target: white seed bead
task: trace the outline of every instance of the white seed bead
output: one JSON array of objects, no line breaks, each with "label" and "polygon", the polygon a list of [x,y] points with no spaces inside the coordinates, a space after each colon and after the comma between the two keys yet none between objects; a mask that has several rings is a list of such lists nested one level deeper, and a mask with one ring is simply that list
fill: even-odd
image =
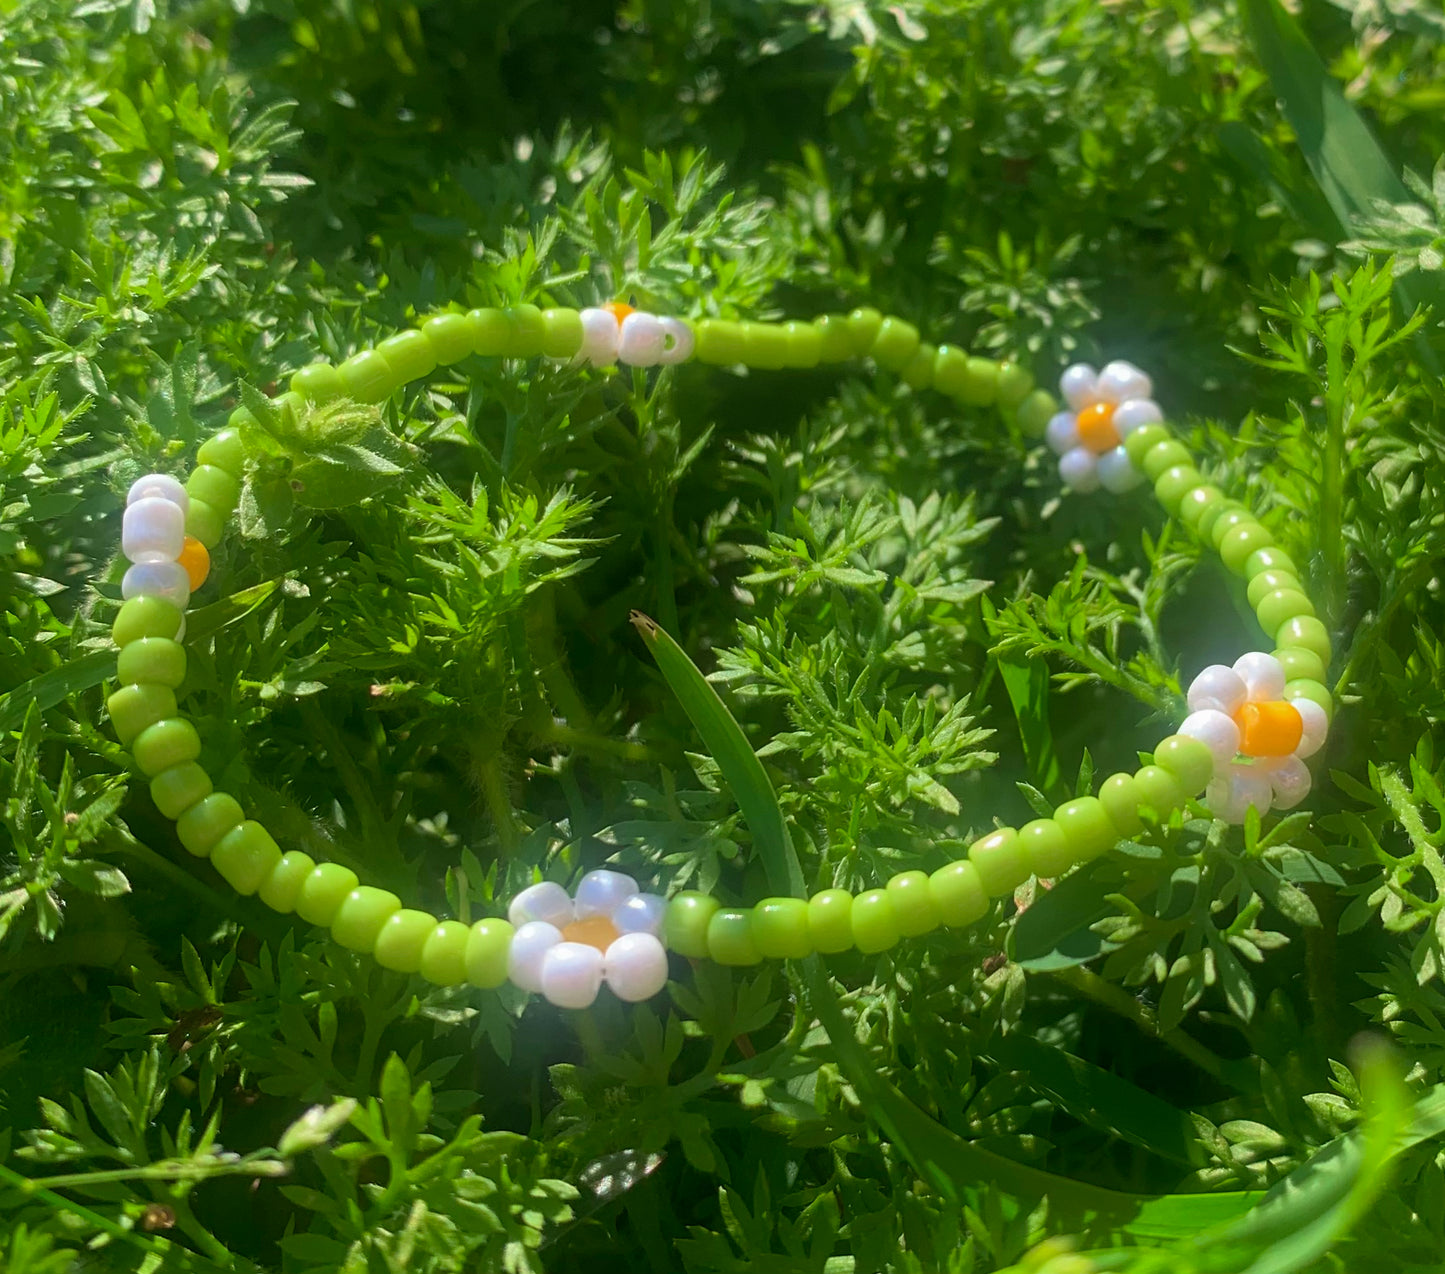
[{"label": "white seed bead", "polygon": [[1148,398],[1132,398],[1118,404],[1111,421],[1122,438],[1126,438],[1143,425],[1163,422],[1163,413],[1157,404]]},{"label": "white seed bead", "polygon": [[579,1009],[590,1007],[595,1001],[602,982],[603,952],[588,944],[563,941],[546,951],[542,961],[541,992],[550,1003],[560,1008]]},{"label": "white seed bead", "polygon": [[1207,708],[1190,714],[1178,728],[1177,733],[1200,741],[1208,748],[1214,760],[1216,774],[1223,773],[1238,754],[1241,737],[1239,728],[1231,716],[1212,708]]},{"label": "white seed bead", "polygon": [[620,337],[620,327],[614,314],[610,311],[590,306],[579,313],[583,329],[583,342],[573,362],[580,363],[585,362],[597,367],[609,366],[616,362]]},{"label": "white seed bead", "polygon": [[189,575],[177,561],[149,561],[134,564],[127,569],[122,581],[122,595],[125,600],[141,596],[158,597],[183,610],[189,601],[190,593]]},{"label": "white seed bead", "polygon": [[685,361],[693,355],[695,340],[691,326],[684,321],[675,317],[669,316],[660,320],[663,329],[665,341],[664,348],[657,362],[664,365],[674,365]]},{"label": "white seed bead", "polygon": [[656,365],[660,362],[666,343],[666,337],[661,320],[656,316],[642,311],[635,311],[625,317],[620,328],[618,350],[618,359],[630,366],[647,367]]},{"label": "white seed bead", "polygon": [[1311,756],[1318,752],[1325,742],[1328,734],[1329,722],[1328,715],[1323,707],[1311,699],[1301,697],[1290,701],[1302,719],[1303,729],[1301,740],[1295,751],[1295,755],[1302,758]]},{"label": "white seed bead", "polygon": [[1309,793],[1312,783],[1312,778],[1309,770],[1298,756],[1288,756],[1276,760],[1267,767],[1268,778],[1273,794],[1273,805],[1282,810],[1292,809],[1301,803]]},{"label": "white seed bead", "polygon": [[556,882],[542,882],[522,890],[511,902],[508,913],[509,920],[517,929],[531,921],[543,921],[560,928],[572,922],[575,917],[572,901],[565,888]]},{"label": "white seed bead", "polygon": [[189,496],[184,486],[170,474],[150,473],[136,480],[130,487],[127,494],[127,507],[145,498],[152,497],[166,499],[178,505],[184,513],[189,511]]},{"label": "white seed bead", "polygon": [[513,934],[508,953],[508,977],[519,989],[534,993],[542,991],[543,964],[547,953],[564,941],[557,926],[541,921],[523,923]]},{"label": "white seed bead", "polygon": [[1152,393],[1152,383],[1147,374],[1133,364],[1123,360],[1107,363],[1099,373],[1095,389],[1101,400],[1121,404],[1133,399],[1148,399]]},{"label": "white seed bead", "polygon": [[1071,366],[1064,371],[1060,378],[1059,386],[1061,395],[1070,406],[1077,410],[1097,400],[1096,390],[1097,376],[1094,368],[1088,364],[1080,363]]},{"label": "white seed bead", "polygon": [[1145,480],[1145,474],[1134,466],[1124,446],[1119,446],[1099,456],[1096,463],[1097,474],[1103,487],[1112,493],[1121,494],[1135,488]]},{"label": "white seed bead", "polygon": [[592,916],[605,916],[610,918],[624,902],[639,892],[635,880],[622,873],[603,869],[591,872],[584,876],[576,888],[573,904],[575,915],[579,920]]},{"label": "white seed bead", "polygon": [[1205,667],[1191,683],[1187,695],[1187,703],[1192,712],[1211,707],[1232,717],[1248,700],[1248,689],[1242,677],[1231,668],[1224,665],[1216,664]]},{"label": "white seed bead", "polygon": [[175,561],[183,550],[185,534],[185,513],[176,502],[156,496],[146,496],[126,508],[123,516],[122,547],[125,557],[132,562]]},{"label": "white seed bead", "polygon": [[1061,456],[1079,445],[1076,414],[1071,411],[1057,413],[1051,418],[1045,432],[1045,438],[1048,446],[1057,454]]},{"label": "white seed bead", "polygon": [[665,898],[653,894],[637,893],[623,902],[612,912],[611,919],[620,933],[643,933],[657,935],[661,933],[667,905]]},{"label": "white seed bead", "polygon": [[607,984],[618,998],[628,1002],[639,1002],[650,998],[662,990],[668,979],[668,960],[662,944],[654,935],[646,933],[626,933],[610,944],[605,954],[603,965]]},{"label": "white seed bead", "polygon": [[1068,488],[1079,494],[1087,494],[1097,490],[1100,484],[1095,455],[1086,448],[1081,446],[1071,450],[1061,457],[1058,468],[1061,479]]},{"label": "white seed bead", "polygon": [[1273,655],[1262,652],[1250,652],[1237,659],[1232,668],[1245,683],[1249,701],[1258,703],[1273,702],[1282,699],[1286,678],[1283,667]]},{"label": "white seed bead", "polygon": [[1249,808],[1252,804],[1263,815],[1269,812],[1273,794],[1270,783],[1263,775],[1253,773],[1250,767],[1236,766],[1228,773],[1210,782],[1205,794],[1205,803],[1215,817],[1232,824],[1243,824]]}]

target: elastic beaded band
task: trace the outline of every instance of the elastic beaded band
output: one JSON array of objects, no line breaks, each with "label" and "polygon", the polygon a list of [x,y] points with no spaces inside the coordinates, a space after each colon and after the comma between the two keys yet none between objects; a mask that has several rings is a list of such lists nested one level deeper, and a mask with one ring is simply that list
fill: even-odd
[{"label": "elastic beaded band", "polygon": [[1147,375],[1127,362],[1069,367],[1059,379],[1064,408],[1022,367],[923,342],[915,326],[869,308],[780,324],[709,319],[691,323],[612,303],[579,311],[521,306],[439,314],[335,366],[317,362],[298,371],[274,406],[291,414],[336,397],[380,403],[406,383],[471,355],[554,358],[595,367],[668,365],[688,360],[761,369],[807,368],[866,356],[916,389],[933,388],[969,406],[995,406],[1027,437],[1043,437],[1057,454],[1060,479],[1075,492],[1125,492],[1148,481],[1163,507],[1219,553],[1228,570],[1247,580],[1247,597],[1274,649],[1203,669],[1188,687],[1188,717],[1154,751],[1152,765],[1106,778],[1096,794],[1065,802],[1048,817],[985,834],[961,858],[930,874],[909,870],[856,897],[841,889],[727,909],[707,894],[684,890],[669,900],[641,892],[632,878],[607,869],[587,873],[572,894],[554,881],[532,885],[511,900],[507,920],[442,921],[360,881],[349,869],[282,848],[199,766],[200,739],[175,700],[186,671],[184,607],[209,574],[209,558],[239,500],[245,461],[244,433],[258,423],[244,407],[202,448],[186,485],[167,475],[147,474],[130,487],[123,524],[124,602],[113,625],[121,687],[107,699],[113,725],[189,854],[206,857],[237,891],[330,930],[337,943],[440,985],[516,986],[568,1009],[590,1006],[604,983],[622,1001],[642,1001],[662,991],[668,976],[667,952],[733,966],[855,949],[874,953],[937,928],[969,926],[1030,877],[1055,878],[1141,830],[1144,810],[1164,819],[1200,795],[1215,817],[1241,824],[1249,810],[1291,809],[1307,796],[1312,778],[1303,761],[1324,744],[1334,704],[1324,682],[1332,646],[1291,560],[1249,511],[1204,480],[1185,447],[1168,433]]}]

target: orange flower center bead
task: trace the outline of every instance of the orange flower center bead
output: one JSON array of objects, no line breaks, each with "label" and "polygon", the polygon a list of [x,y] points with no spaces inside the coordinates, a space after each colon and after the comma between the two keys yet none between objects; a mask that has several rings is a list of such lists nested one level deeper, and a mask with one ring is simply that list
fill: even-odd
[{"label": "orange flower center bead", "polygon": [[1246,755],[1259,758],[1283,757],[1292,754],[1299,745],[1303,735],[1303,719],[1294,706],[1284,700],[1265,703],[1247,703],[1235,715],[1234,719],[1241,732],[1240,751]]},{"label": "orange flower center bead", "polygon": [[1102,454],[1120,445],[1121,438],[1113,423],[1115,404],[1101,402],[1088,405],[1078,412],[1076,418],[1077,433],[1082,444],[1095,454]]},{"label": "orange flower center bead", "polygon": [[187,574],[192,592],[198,590],[205,582],[209,574],[210,562],[209,554],[205,546],[196,538],[188,535],[184,538],[182,550],[177,560]]},{"label": "orange flower center bead", "polygon": [[621,935],[609,917],[597,915],[575,921],[563,927],[562,932],[564,940],[592,946],[603,952]]},{"label": "orange flower center bead", "polygon": [[627,316],[635,312],[635,307],[621,302],[612,302],[599,307],[613,314],[620,326]]}]

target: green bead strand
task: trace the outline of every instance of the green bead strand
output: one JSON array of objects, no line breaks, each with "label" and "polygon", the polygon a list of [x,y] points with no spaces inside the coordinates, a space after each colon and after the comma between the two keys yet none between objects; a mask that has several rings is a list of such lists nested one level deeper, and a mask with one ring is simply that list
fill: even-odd
[{"label": "green bead strand", "polygon": [[1160,476],[1168,470],[1180,466],[1191,466],[1192,458],[1186,446],[1171,438],[1167,438],[1149,449],[1144,455],[1141,467],[1151,481],[1157,481]]},{"label": "green bead strand", "polygon": [[1151,423],[1139,427],[1129,434],[1123,443],[1128,457],[1136,469],[1142,469],[1145,456],[1156,446],[1171,439],[1168,429],[1162,423]]},{"label": "green bead strand", "polygon": [[1249,579],[1246,592],[1247,599],[1251,607],[1257,609],[1265,596],[1276,590],[1304,591],[1300,580],[1292,573],[1278,570],[1268,570],[1259,573]]},{"label": "green bead strand", "polygon": [[1313,616],[1302,615],[1289,619],[1276,630],[1275,643],[1281,647],[1303,649],[1314,653],[1327,668],[1332,655],[1332,648],[1328,633],[1321,621]]},{"label": "green bead strand", "polygon": [[244,812],[235,798],[223,792],[213,792],[186,810],[176,821],[177,835],[185,849],[195,857],[207,858],[223,838],[244,822]]},{"label": "green bead strand", "polygon": [[848,315],[826,314],[815,319],[814,324],[820,334],[820,361],[826,365],[848,361],[854,356],[853,337],[850,329]]},{"label": "green bead strand", "polygon": [[345,395],[361,403],[372,404],[383,402],[401,386],[402,380],[383,355],[374,350],[364,350],[350,357],[338,367],[338,373]]},{"label": "green bead strand", "polygon": [[222,469],[239,479],[245,472],[245,448],[238,428],[228,427],[219,431],[199,447],[196,458],[197,464],[214,466]]},{"label": "green bead strand", "polygon": [[848,319],[848,324],[853,344],[853,356],[860,357],[868,355],[871,351],[884,319],[881,312],[871,307],[859,307],[851,312]]},{"label": "green bead strand", "polygon": [[966,858],[949,864],[935,871],[929,878],[929,890],[942,924],[951,927],[964,927],[972,924],[985,915],[989,908],[989,897],[975,864]]},{"label": "green bead strand", "polygon": [[985,889],[991,897],[1008,896],[1031,875],[1023,850],[1017,843],[1017,830],[1004,827],[976,841],[969,847],[968,856],[977,869]]},{"label": "green bead strand", "polygon": [[851,894],[843,889],[835,888],[821,891],[813,895],[808,901],[808,916],[810,940],[815,949],[821,954],[836,954],[850,949],[854,945],[851,914],[854,900]]},{"label": "green bead strand", "polygon": [[198,759],[201,748],[200,739],[192,724],[184,718],[176,717],[157,722],[140,733],[131,745],[132,755],[138,767],[145,776],[152,779],[165,770]]},{"label": "green bead strand", "polygon": [[911,360],[899,372],[900,379],[912,389],[916,391],[927,390],[933,383],[933,370],[936,347],[926,342],[921,342]]},{"label": "green bead strand", "polygon": [[663,932],[664,944],[671,950],[685,957],[696,959],[706,958],[708,949],[707,938],[708,926],[712,916],[720,907],[718,900],[707,894],[695,891],[683,891],[670,900],[664,913]]},{"label": "green bead strand", "polygon": [[349,869],[333,863],[322,863],[317,865],[303,881],[296,903],[296,913],[308,923],[322,927],[329,927],[345,899],[359,884],[356,874]]},{"label": "green bead strand", "polygon": [[209,795],[213,789],[212,780],[203,768],[192,760],[164,770],[151,779],[149,788],[153,801],[163,816],[174,821],[188,809]]},{"label": "green bead strand", "polygon": [[1315,616],[1313,604],[1303,592],[1293,589],[1277,589],[1264,596],[1255,608],[1261,626],[1266,633],[1273,635],[1289,620],[1301,616]]},{"label": "green bead strand", "polygon": [[513,340],[512,324],[506,312],[493,306],[470,310],[467,316],[472,338],[472,352],[485,357],[505,356],[509,351]]},{"label": "green bead strand", "polygon": [[1210,510],[1223,502],[1225,498],[1222,491],[1218,487],[1208,484],[1195,485],[1181,498],[1177,514],[1181,522],[1191,529],[1199,529],[1201,521]]},{"label": "green bead strand", "polygon": [[482,989],[498,988],[507,980],[510,948],[514,930],[510,922],[504,919],[482,919],[473,924],[469,933],[466,951],[466,963],[467,981]]},{"label": "green bead strand", "polygon": [[1326,675],[1326,665],[1314,651],[1296,647],[1275,649],[1273,654],[1284,670],[1286,681],[1307,680],[1323,683]]},{"label": "green bead strand", "polygon": [[1099,789],[1098,798],[1111,822],[1124,838],[1138,833],[1144,826],[1138,810],[1143,801],[1143,796],[1133,774],[1117,773],[1104,782]]},{"label": "green bead strand", "polygon": [[280,849],[262,826],[254,821],[245,821],[226,835],[215,847],[210,855],[212,864],[240,895],[248,896],[256,892],[280,862],[282,857]]},{"label": "green bead strand", "polygon": [[781,370],[787,366],[789,348],[786,330],[777,325],[758,322],[746,321],[741,324],[744,365],[755,370]]},{"label": "green bead strand", "polygon": [[427,340],[438,365],[444,366],[457,363],[474,353],[476,346],[476,331],[466,315],[457,313],[443,313],[432,316],[423,322],[420,329]]},{"label": "green bead strand", "polygon": [[900,371],[912,360],[920,345],[920,336],[917,327],[899,318],[890,316],[882,320],[869,353],[872,359],[880,368],[891,371]]},{"label": "green bead strand", "polygon": [[708,956],[716,963],[729,966],[745,966],[759,963],[763,958],[755,939],[750,911],[738,909],[719,909],[710,917],[707,933]]},{"label": "green bead strand", "polygon": [[330,924],[333,939],[341,945],[359,953],[368,953],[372,951],[382,927],[390,916],[401,909],[401,901],[395,894],[374,887],[362,885],[354,888],[342,900]]},{"label": "green bead strand", "polygon": [[1178,779],[1172,772],[1156,764],[1142,767],[1132,778],[1139,795],[1140,808],[1150,808],[1160,821],[1167,821],[1172,811],[1183,808],[1188,797]]},{"label": "green bead strand", "polygon": [[258,890],[258,896],[267,906],[280,914],[290,914],[296,910],[305,881],[316,867],[314,860],[303,851],[288,851],[272,870]]},{"label": "green bead strand", "polygon": [[373,957],[382,967],[397,972],[411,974],[421,971],[423,952],[429,938],[438,925],[437,917],[419,910],[405,908],[391,914],[386,920],[375,940],[372,950]]},{"label": "green bead strand", "polygon": [[1081,860],[1081,856],[1069,842],[1064,830],[1055,818],[1044,818],[1031,821],[1018,829],[1018,844],[1032,874],[1044,879],[1051,879],[1061,875]]},{"label": "green bead strand", "polygon": [[741,325],[735,321],[712,319],[705,319],[698,322],[694,331],[694,356],[700,363],[722,366],[734,366],[744,361],[744,343]]},{"label": "green bead strand", "polygon": [[194,498],[190,499],[186,515],[186,532],[199,541],[208,549],[213,549],[220,543],[224,535],[228,514],[204,501]]},{"label": "green bead strand", "polygon": [[1229,507],[1220,512],[1211,524],[1210,539],[1216,551],[1220,549],[1225,537],[1236,528],[1243,526],[1258,526],[1257,520],[1251,512],[1234,502],[1230,502]]},{"label": "green bead strand", "polygon": [[1334,703],[1332,695],[1324,684],[1310,679],[1298,679],[1286,683],[1283,693],[1284,700],[1308,699],[1316,703],[1325,711],[1327,720],[1332,720],[1334,713]]},{"label": "green bead strand", "polygon": [[1045,434],[1048,423],[1058,411],[1058,404],[1053,395],[1042,389],[1035,389],[1025,399],[1016,411],[1016,419],[1022,433],[1029,438],[1039,438]]},{"label": "green bead strand", "polygon": [[112,628],[112,638],[116,645],[123,648],[134,642],[148,638],[174,639],[180,627],[183,613],[171,603],[155,596],[138,596],[125,601],[117,615]]},{"label": "green bead strand", "polygon": [[156,684],[131,684],[123,687],[108,697],[106,703],[113,728],[121,745],[128,747],[137,736],[150,726],[161,720],[175,716],[178,710],[175,694],[170,687]]},{"label": "green bead strand", "polygon": [[1009,360],[998,364],[996,393],[998,405],[1005,411],[1013,411],[1020,407],[1034,390],[1035,377],[1024,367]]},{"label": "green bead strand", "polygon": [[420,330],[412,329],[389,337],[377,346],[377,352],[382,355],[403,385],[432,374],[437,365],[437,360],[430,342]]},{"label": "green bead strand", "polygon": [[1056,809],[1053,817],[1062,831],[1076,860],[1087,860],[1095,857],[1112,847],[1118,838],[1118,831],[1099,800],[1091,796],[1085,796],[1065,803]]},{"label": "green bead strand", "polygon": [[1299,577],[1299,570],[1292,558],[1283,550],[1272,545],[1259,548],[1245,561],[1244,574],[1251,581],[1261,573],[1269,571],[1280,571]]},{"label": "green bead strand", "polygon": [[167,638],[151,637],[129,642],[120,652],[117,663],[117,679],[123,685],[147,684],[160,686],[173,690],[181,684],[186,673],[187,661],[184,645]]},{"label": "green bead strand", "polygon": [[299,369],[291,376],[289,384],[291,391],[299,394],[311,402],[324,403],[344,395],[345,387],[337,368],[326,362],[315,362]]},{"label": "green bead strand", "polygon": [[895,945],[901,936],[898,917],[891,898],[886,889],[873,889],[862,893],[853,899],[851,918],[853,943],[859,951],[868,954],[878,953]]},{"label": "green bead strand", "polygon": [[420,975],[435,985],[450,986],[462,984],[467,980],[466,956],[470,934],[468,927],[457,920],[439,921],[427,936],[422,946],[419,969]]},{"label": "green bead strand", "polygon": [[1228,530],[1218,546],[1221,559],[1229,570],[1236,575],[1243,576],[1245,572],[1245,564],[1256,551],[1274,545],[1273,537],[1267,529],[1257,523],[1242,523]]},{"label": "green bead strand", "polygon": [[1205,789],[1214,775],[1215,765],[1213,756],[1207,746],[1198,739],[1175,734],[1162,740],[1154,749],[1154,763],[1174,776],[1185,796],[1196,796]]},{"label": "green bead strand", "polygon": [[583,323],[579,312],[574,309],[561,308],[542,311],[544,330],[541,353],[546,357],[562,360],[572,360],[580,352],[584,339]]},{"label": "green bead strand", "polygon": [[522,304],[506,309],[505,313],[509,323],[510,333],[506,354],[515,358],[533,358],[542,354],[546,336],[546,325],[540,308],[531,304]]},{"label": "green bead strand", "polygon": [[1154,488],[1156,497],[1163,508],[1172,515],[1178,515],[1184,496],[1192,490],[1198,487],[1203,477],[1191,464],[1179,464],[1171,467],[1162,472],[1155,481]]},{"label": "green bead strand", "polygon": [[808,903],[805,899],[778,897],[763,900],[753,908],[752,925],[753,938],[763,958],[786,958],[801,959],[812,953],[808,927]]},{"label": "green bead strand", "polygon": [[887,881],[886,891],[891,901],[899,932],[903,937],[914,937],[936,930],[941,925],[941,916],[930,890],[929,876],[921,871],[915,870],[896,874]]},{"label": "green bead strand", "polygon": [[804,370],[816,368],[821,360],[822,348],[822,336],[814,324],[796,320],[785,323],[783,328],[786,351],[786,367]]}]

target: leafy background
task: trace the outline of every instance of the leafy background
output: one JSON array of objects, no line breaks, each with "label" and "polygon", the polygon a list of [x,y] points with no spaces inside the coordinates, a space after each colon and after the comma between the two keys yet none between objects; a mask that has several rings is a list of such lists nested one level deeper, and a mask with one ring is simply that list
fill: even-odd
[{"label": "leafy background", "polygon": [[[76,1270],[998,1270],[1438,1270],[1445,1250],[1445,911],[1442,604],[1445,20],[1416,0],[1311,0],[1295,20],[1267,0],[1224,5],[1084,0],[647,0],[460,4],[314,0],[0,0],[0,798],[0,1253],[13,1274]],[[1025,358],[1047,379],[1067,357],[1125,355],[1147,367],[1214,480],[1249,500],[1300,562],[1335,634],[1339,716],[1306,813],[1241,830],[1180,818],[972,928],[811,969],[675,967],[669,996],[568,1015],[508,992],[439,991],[351,956],[226,891],[180,849],[102,721],[122,493],[137,473],[182,465],[245,392],[268,390],[319,353],[337,359],[446,302],[584,304],[620,295],[684,315],[805,316],[867,301],[917,320],[931,336]],[[523,884],[613,861],[657,888],[701,887],[748,902],[769,891],[755,832],[733,803],[740,756],[705,748],[626,617],[653,614],[722,689],[768,769],[808,887],[871,885],[895,869],[939,866],[977,834],[1131,764],[1179,711],[1181,677],[1258,642],[1236,586],[1146,502],[1060,499],[1048,459],[997,423],[855,369],[744,376],[693,366],[651,378],[475,360],[373,414],[320,413],[258,465],[192,627],[189,696],[212,773],[291,844],[345,863],[417,904],[469,918],[498,911]],[[324,447],[385,428],[386,455],[295,491],[291,480]]]}]

